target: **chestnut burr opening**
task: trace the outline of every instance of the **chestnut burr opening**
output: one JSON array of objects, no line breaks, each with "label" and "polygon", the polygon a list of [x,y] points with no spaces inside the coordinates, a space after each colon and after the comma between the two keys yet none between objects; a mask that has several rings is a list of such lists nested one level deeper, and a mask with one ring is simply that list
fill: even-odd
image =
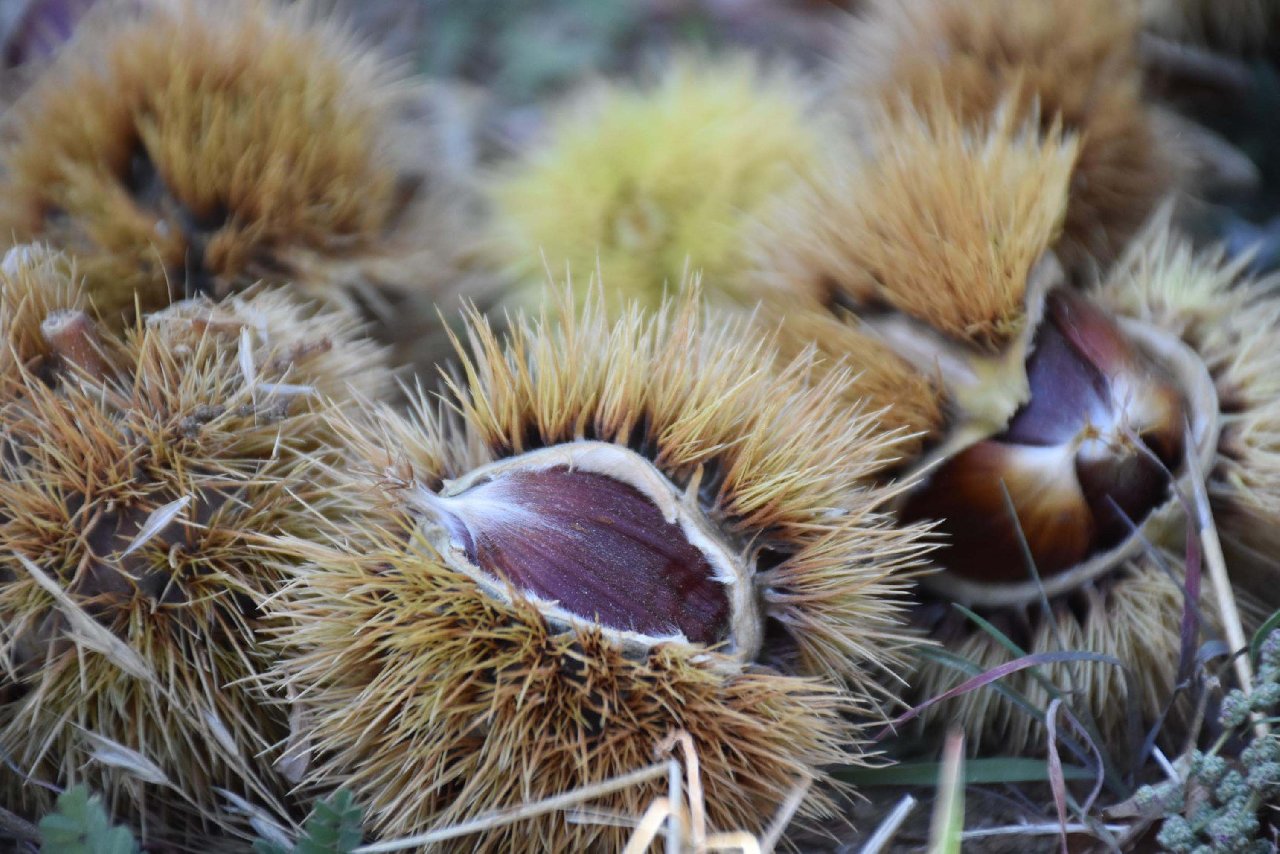
[{"label": "chestnut burr opening", "polygon": [[944,462],[904,504],[903,515],[907,520],[938,519],[948,542],[937,559],[950,574],[981,583],[1026,582],[1029,574],[1022,538],[1041,578],[1055,577],[1116,546],[1169,498],[1171,476],[1181,468],[1189,407],[1176,379],[1158,360],[1135,344],[1120,326],[1079,294],[1058,289],[1048,296],[1045,316],[1026,364],[1030,396],[1001,433],[976,443]]},{"label": "chestnut burr opening", "polygon": [[538,605],[553,620],[598,626],[634,639],[658,640],[676,638],[707,645],[723,644],[739,652],[758,647],[760,629],[746,567],[726,549],[700,514],[650,463],[628,449],[597,442],[578,442],[537,451],[484,467],[432,494],[419,488],[416,501],[426,512],[429,532],[441,553],[494,595],[504,595],[506,587]]}]

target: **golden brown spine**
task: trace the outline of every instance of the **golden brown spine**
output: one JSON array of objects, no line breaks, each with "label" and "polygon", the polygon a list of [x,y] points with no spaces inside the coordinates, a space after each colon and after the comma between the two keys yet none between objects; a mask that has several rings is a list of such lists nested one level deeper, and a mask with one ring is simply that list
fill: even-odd
[{"label": "golden brown spine", "polygon": [[[352,786],[365,802],[376,834],[393,838],[583,786],[653,761],[655,746],[673,730],[689,731],[699,752],[712,826],[758,830],[795,778],[821,775],[825,762],[860,762],[856,731],[841,714],[877,715],[877,674],[900,655],[902,599],[923,551],[919,530],[895,528],[880,508],[892,491],[868,484],[888,440],[868,415],[847,413],[840,402],[850,377],[840,370],[811,381],[807,359],[779,370],[770,343],[686,299],[648,314],[633,306],[612,323],[594,299],[579,316],[565,306],[553,317],[517,321],[504,340],[474,316],[467,331],[470,353],[448,395],[453,418],[421,406],[415,420],[380,412],[344,423],[355,453],[347,493],[370,496],[369,514],[336,527],[337,540],[279,543],[286,554],[306,560],[278,607],[289,623],[278,680],[298,693],[315,741],[310,783]],[[475,496],[471,479],[494,465],[521,466],[540,450],[569,459],[597,443],[643,459],[747,571],[766,622],[763,650],[749,661],[679,636],[622,645],[616,629],[549,616],[548,605],[512,586],[499,594],[461,570],[457,549],[432,546],[401,491],[428,492],[432,504]],[[459,844],[479,850],[503,850],[517,843],[556,851],[620,845],[627,830],[551,817],[493,829]],[[629,815],[641,812],[660,787],[648,785],[607,797],[601,805]],[[800,808],[808,820],[833,814],[832,790],[823,782]],[[489,499],[468,511],[489,527],[500,508]],[[574,536],[595,536],[599,523],[586,521]],[[370,486],[389,485],[380,500]]]}]

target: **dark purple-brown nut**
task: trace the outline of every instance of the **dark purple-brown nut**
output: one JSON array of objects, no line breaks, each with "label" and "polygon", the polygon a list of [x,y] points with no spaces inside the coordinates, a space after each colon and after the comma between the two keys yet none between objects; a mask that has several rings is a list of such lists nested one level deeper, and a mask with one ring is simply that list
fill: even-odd
[{"label": "dark purple-brown nut", "polygon": [[1119,544],[1156,509],[1170,499],[1171,473],[1181,470],[1188,413],[1178,380],[1166,366],[1144,352],[1102,310],[1074,292],[1059,288],[1048,296],[1046,313],[1026,364],[1031,396],[1000,433],[973,444],[941,463],[928,477],[928,484],[912,492],[902,508],[903,519],[937,518],[948,542],[937,558],[951,574],[973,582],[1024,582],[1031,572],[1025,560],[992,560],[993,555],[1019,555],[1025,541],[1029,559],[1051,593],[1063,584],[1052,580]]}]

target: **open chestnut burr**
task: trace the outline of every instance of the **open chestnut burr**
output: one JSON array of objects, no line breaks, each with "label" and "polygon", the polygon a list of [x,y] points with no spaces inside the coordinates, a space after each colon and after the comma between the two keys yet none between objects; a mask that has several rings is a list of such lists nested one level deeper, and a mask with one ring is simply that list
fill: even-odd
[{"label": "open chestnut burr", "polygon": [[[883,720],[884,678],[905,664],[907,590],[928,549],[919,526],[899,525],[884,508],[899,488],[868,481],[892,445],[869,411],[852,415],[841,403],[851,374],[836,371],[813,383],[807,357],[780,369],[769,344],[755,339],[746,324],[705,311],[692,292],[651,314],[634,305],[611,321],[597,296],[577,315],[566,291],[557,314],[517,320],[502,337],[477,315],[468,320],[472,349],[438,409],[420,399],[414,418],[383,409],[333,421],[350,453],[341,491],[369,503],[316,539],[281,538],[281,555],[305,561],[276,602],[282,655],[271,680],[309,723],[297,740],[307,763],[303,790],[348,786],[365,802],[373,834],[394,839],[590,785],[649,763],[672,732],[687,733],[698,753],[711,826],[756,832],[798,778],[817,782],[801,809],[801,821],[834,816],[840,791],[823,768],[866,761],[856,720]],[[629,830],[541,814],[466,840],[467,850],[618,850]],[[640,814],[666,784],[655,780],[609,795],[602,805],[620,814]]]},{"label": "open chestnut burr", "polygon": [[[868,385],[868,402],[891,413],[885,424],[915,432],[918,444],[881,467],[884,480],[908,476],[914,484],[895,506],[901,521],[935,520],[941,544],[932,557],[938,572],[922,577],[914,623],[966,664],[960,669],[922,659],[911,681],[915,700],[931,697],[1018,654],[955,606],[973,610],[1027,654],[1065,649],[1107,654],[1123,664],[1050,665],[1009,675],[1004,684],[1044,709],[1050,699],[1044,682],[1080,688],[1073,700],[1095,720],[1105,740],[1122,743],[1131,700],[1150,719],[1165,710],[1177,671],[1185,519],[1175,491],[1214,465],[1220,422],[1217,390],[1201,356],[1175,333],[1150,322],[1109,313],[1070,284],[1052,250],[1064,220],[1077,150],[1075,137],[1022,122],[1008,109],[977,129],[942,111],[886,117],[875,135],[832,156],[829,168],[760,229],[755,277],[775,317],[834,362],[852,363],[872,376],[911,369],[917,382]],[[925,714],[960,720],[974,749],[993,738],[1007,751],[1035,749],[1034,721],[1004,695],[988,688],[933,707]],[[803,319],[805,312],[823,314],[823,324]],[[1201,603],[1207,625],[1214,609]]]},{"label": "open chestnut burr", "polygon": [[1092,579],[1143,548],[1138,529],[1171,502],[1173,480],[1186,469],[1184,455],[1189,451],[1201,458],[1201,471],[1210,460],[1217,436],[1215,388],[1202,362],[1191,350],[1168,334],[1136,320],[1114,320],[1078,293],[1059,288],[1046,295],[1044,315],[1025,363],[1029,395],[1001,431],[934,462],[925,483],[907,496],[901,508],[902,519],[936,519],[948,542],[936,557],[945,570],[924,583],[964,603],[988,605],[1038,601],[1040,595],[1063,592]]}]

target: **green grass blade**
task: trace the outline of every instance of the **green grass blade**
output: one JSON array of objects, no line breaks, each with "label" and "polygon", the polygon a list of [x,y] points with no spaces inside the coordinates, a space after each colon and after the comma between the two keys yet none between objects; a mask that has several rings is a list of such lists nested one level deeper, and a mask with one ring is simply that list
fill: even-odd
[{"label": "green grass blade", "polygon": [[[964,762],[963,780],[965,785],[1015,784],[1045,782],[1049,777],[1046,760],[1020,757],[984,757]],[[836,779],[862,787],[895,786],[937,786],[943,766],[941,762],[912,762],[877,768],[851,767],[832,772]],[[1093,780],[1097,775],[1088,768],[1074,765],[1063,765],[1063,777],[1068,780]]]},{"label": "green grass blade", "polygon": [[964,738],[962,732],[954,731],[947,736],[939,782],[939,790],[930,831],[929,854],[960,854],[964,823]]}]

